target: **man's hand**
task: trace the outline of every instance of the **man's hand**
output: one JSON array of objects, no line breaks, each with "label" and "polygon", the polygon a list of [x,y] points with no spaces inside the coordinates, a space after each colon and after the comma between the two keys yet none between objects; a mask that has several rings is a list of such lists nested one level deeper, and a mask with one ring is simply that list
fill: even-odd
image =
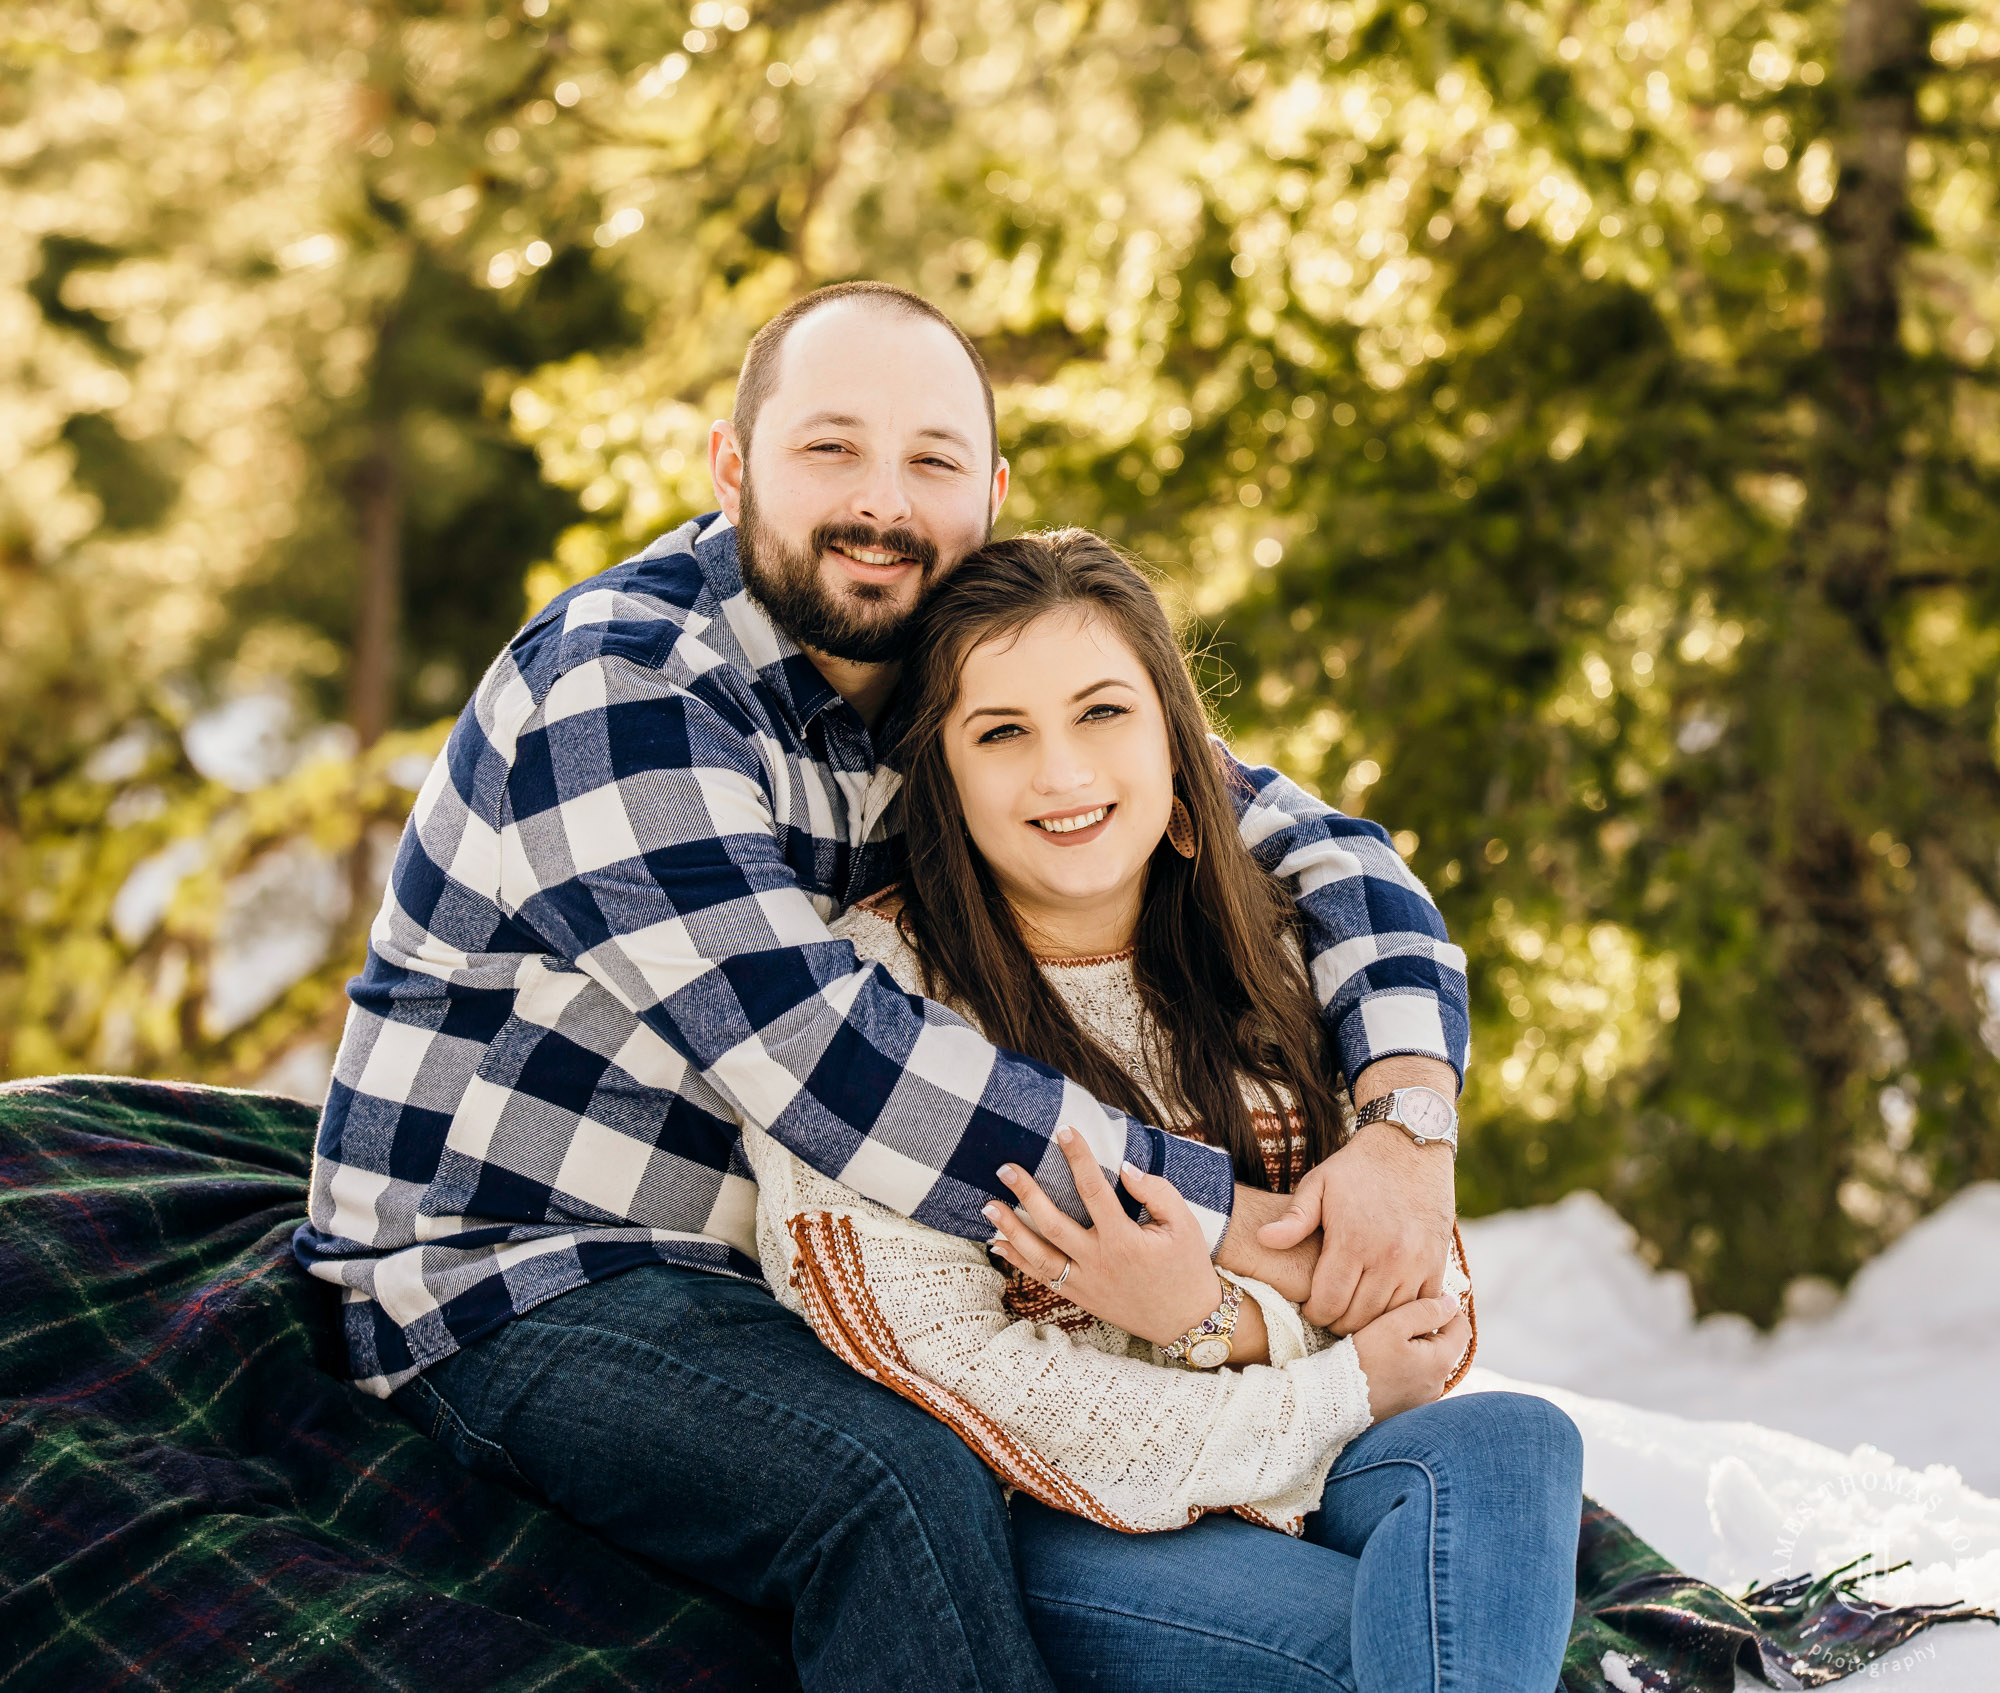
[{"label": "man's hand", "polygon": [[1215,1257],[1215,1263],[1226,1271],[1264,1283],[1295,1304],[1303,1306],[1309,1298],[1314,1270],[1321,1256],[1322,1241],[1316,1216],[1306,1237],[1288,1247],[1275,1248],[1265,1244],[1260,1237],[1265,1227],[1289,1216],[1292,1202],[1288,1196],[1238,1184],[1235,1188],[1231,1218]]},{"label": "man's hand", "polygon": [[[1436,1143],[1420,1147],[1395,1125],[1374,1124],[1360,1130],[1347,1145],[1305,1176],[1283,1216],[1256,1231],[1260,1246],[1277,1252],[1296,1247],[1319,1228],[1325,1239],[1305,1305],[1306,1320],[1350,1335],[1397,1306],[1439,1295],[1455,1212],[1454,1159],[1450,1148]],[[1382,1060],[1365,1071],[1353,1090],[1359,1106],[1399,1086],[1427,1085],[1451,1098],[1457,1083],[1447,1065],[1419,1057]]]}]

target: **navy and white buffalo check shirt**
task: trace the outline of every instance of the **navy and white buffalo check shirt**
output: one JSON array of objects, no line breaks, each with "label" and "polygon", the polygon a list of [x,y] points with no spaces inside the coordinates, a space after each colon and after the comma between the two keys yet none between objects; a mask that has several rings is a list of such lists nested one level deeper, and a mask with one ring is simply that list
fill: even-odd
[{"label": "navy and white buffalo check shirt", "polygon": [[[993,1047],[947,1009],[906,994],[825,925],[892,878],[897,772],[881,762],[863,722],[743,590],[732,527],[711,515],[564,595],[529,623],[484,678],[416,799],[353,1000],[317,1142],[309,1212],[294,1245],[308,1271],[342,1285],[352,1375],[379,1395],[538,1302],[640,1264],[668,1262],[757,1279],[754,1188],[740,1145],[740,1124],[757,1124],[815,1168],[919,1222],[982,1239],[999,1164],[1016,1161],[1082,1218],[1054,1133],[1064,1123],[1082,1131],[1107,1169],[1126,1159],[1176,1182],[1216,1245],[1233,1200],[1228,1157],[1125,1117],[1042,1065]],[[1311,970],[1349,1076],[1389,1053],[1420,1053],[1463,1065],[1467,1034],[1464,957],[1378,825],[1335,813],[1271,770],[1243,770],[1240,828],[1261,863],[1291,884],[1307,920]]]}]

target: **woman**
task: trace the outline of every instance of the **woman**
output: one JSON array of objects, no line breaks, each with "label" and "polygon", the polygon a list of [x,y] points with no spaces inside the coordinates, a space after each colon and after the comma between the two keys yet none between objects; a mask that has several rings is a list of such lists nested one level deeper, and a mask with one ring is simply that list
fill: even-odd
[{"label": "woman", "polygon": [[[1025,1216],[995,1205],[991,1251],[896,1216],[814,1172],[763,1133],[745,1134],[759,1186],[759,1247],[769,1281],[841,1356],[950,1423],[1013,1488],[1017,1554],[1031,1624],[1061,1687],[1532,1691],[1554,1686],[1571,1615],[1582,1452],[1573,1425],[1544,1401],[1499,1394],[1439,1402],[1470,1348],[1455,1262],[1444,1299],[1417,1300],[1336,1341],[1268,1286],[1219,1274],[1190,1212],[1170,1184],[1125,1166],[1122,1185],[1153,1221],[1127,1217],[1091,1149],[1124,1143],[1086,1097],[1057,1136],[1094,1225],[1088,1273],[1075,1264],[1085,1239],[1024,1171],[1003,1170]],[[961,566],[928,606],[909,673],[904,795],[910,868],[902,884],[834,925],[865,959],[1139,1118],[1228,1146],[1242,1181],[1285,1190],[1338,1145],[1342,1118],[1324,1033],[1284,898],[1243,846],[1196,692],[1159,603],[1137,571],[1095,535],[1068,530],[991,545]],[[921,1043],[901,1086],[925,1086]],[[948,1048],[956,1024],[934,1021],[926,1037]]]}]

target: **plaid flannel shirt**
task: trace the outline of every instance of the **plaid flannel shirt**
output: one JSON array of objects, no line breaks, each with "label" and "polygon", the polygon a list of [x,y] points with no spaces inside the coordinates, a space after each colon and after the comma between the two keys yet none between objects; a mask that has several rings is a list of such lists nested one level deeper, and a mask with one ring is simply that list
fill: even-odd
[{"label": "plaid flannel shirt", "polygon": [[[1108,1169],[1125,1159],[1176,1182],[1215,1246],[1233,1202],[1227,1155],[1127,1118],[1044,1066],[992,1046],[949,1010],[909,994],[827,932],[828,920],[893,879],[897,775],[859,718],[742,588],[732,527],[714,515],[691,522],[557,600],[530,622],[484,677],[417,798],[358,978],[317,1140],[309,1210],[294,1247],[309,1272],[342,1285],[352,1375],[378,1395],[538,1302],[637,1265],[664,1261],[757,1279],[754,1187],[739,1139],[753,1122],[820,1171],[919,1222],[982,1239],[1001,1163],[1015,1161],[1082,1219],[1055,1129],[1075,1126]],[[1291,884],[1306,919],[1312,976],[1348,1075],[1393,1052],[1464,1061],[1467,1030],[1463,955],[1379,826],[1335,813],[1272,771],[1237,768],[1241,830],[1262,865]]]}]

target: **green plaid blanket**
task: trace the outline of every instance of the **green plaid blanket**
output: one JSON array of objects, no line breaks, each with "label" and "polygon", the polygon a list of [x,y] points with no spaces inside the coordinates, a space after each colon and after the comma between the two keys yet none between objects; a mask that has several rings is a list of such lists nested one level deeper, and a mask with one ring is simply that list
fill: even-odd
[{"label": "green plaid blanket", "polygon": [[1577,1606],[1561,1682],[1562,1693],[1598,1693],[1610,1686],[1624,1693],[1732,1693],[1738,1668],[1774,1687],[1818,1687],[1850,1676],[1938,1622],[1998,1620],[1989,1612],[1955,1605],[1876,1608],[1858,1596],[1858,1566],[1760,1587],[1739,1599],[1677,1570],[1619,1519],[1586,1497],[1579,1544]]},{"label": "green plaid blanket", "polygon": [[[333,1294],[297,1269],[288,1239],[303,1210],[315,1113],[290,1101],[224,1090],[93,1077],[0,1086],[0,1687],[44,1689],[423,1689],[751,1689],[795,1687],[783,1619],[758,1613],[612,1548],[556,1512],[469,1476],[386,1407],[342,1383]],[[1736,1662],[1783,1664],[1814,1685],[1808,1642],[1863,1662],[1952,1611],[1875,1612],[1853,1600],[1851,1583],[1796,1584],[1739,1602],[1674,1571],[1614,1518],[1593,1508],[1585,1516],[1577,1627],[1562,1684],[1569,1693],[1606,1687],[1605,1653],[1617,1654],[1624,1687],[1727,1693]]]},{"label": "green plaid blanket", "polygon": [[315,1112],[295,1103],[251,1094],[100,1078],[0,1087],[0,1686],[28,1689],[424,1689],[751,1689],[795,1687],[783,1625],[616,1550],[566,1518],[467,1474],[389,1408],[341,1382],[333,1293],[297,1268],[289,1237],[303,1213]]}]

